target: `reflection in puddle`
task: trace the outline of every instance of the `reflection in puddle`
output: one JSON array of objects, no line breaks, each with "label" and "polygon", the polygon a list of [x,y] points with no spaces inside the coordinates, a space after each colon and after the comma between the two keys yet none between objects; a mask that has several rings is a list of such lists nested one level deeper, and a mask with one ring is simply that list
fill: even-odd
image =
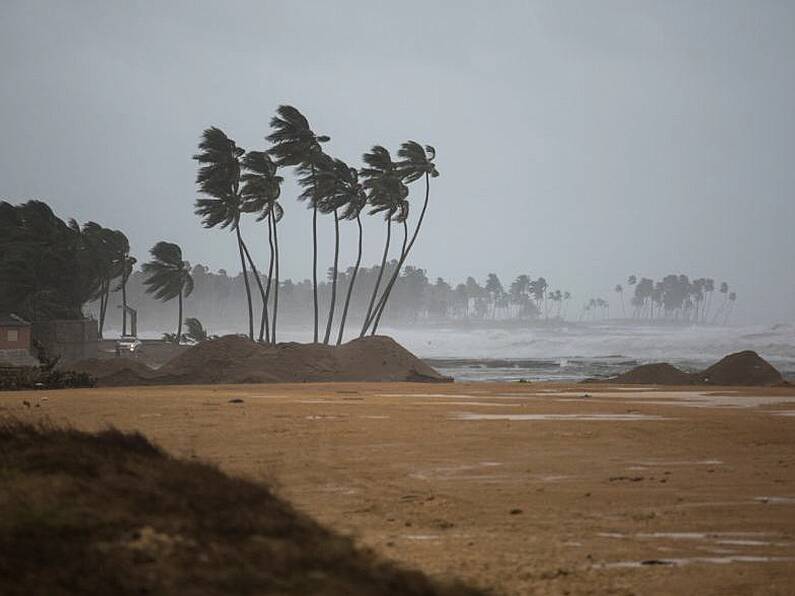
[{"label": "reflection in puddle", "polygon": [[559,421],[634,421],[667,420],[672,419],[663,416],[639,414],[481,414],[469,412],[461,412],[453,415],[452,419],[473,421],[484,420],[534,421],[542,421],[546,420]]}]

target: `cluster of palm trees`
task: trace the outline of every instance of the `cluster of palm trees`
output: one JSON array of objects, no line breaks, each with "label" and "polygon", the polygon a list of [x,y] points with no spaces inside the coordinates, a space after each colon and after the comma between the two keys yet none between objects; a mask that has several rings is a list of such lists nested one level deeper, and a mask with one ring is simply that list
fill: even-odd
[{"label": "cluster of palm trees", "polygon": [[[699,278],[691,280],[686,274],[668,274],[659,281],[644,277],[638,279],[637,275],[630,275],[627,280],[627,285],[635,289],[630,301],[632,309],[632,317],[638,319],[650,319],[661,318],[679,320],[694,323],[727,323],[733,311],[737,296],[729,287],[726,282],[721,282],[717,290],[722,297],[716,306],[713,297],[716,290],[715,280],[711,278]],[[622,284],[617,284],[614,291],[621,297],[622,312],[626,315]]]},{"label": "cluster of palm trees", "polygon": [[[125,308],[127,283],[136,261],[131,255],[128,239],[121,231],[108,229],[94,222],[88,222],[81,227],[73,218],[65,222],[56,216],[46,203],[39,201],[30,201],[17,205],[0,201],[0,311],[13,312],[31,321],[54,319],[83,319],[83,308],[88,302],[98,301],[99,323],[98,330],[101,338],[106,318],[111,292],[121,290]],[[127,311],[124,307],[123,326],[126,334]]]},{"label": "cluster of palm trees", "polygon": [[[279,259],[278,226],[285,210],[279,201],[283,179],[279,169],[293,168],[302,190],[298,198],[307,203],[312,212],[313,260],[313,342],[320,342],[320,319],[318,293],[318,248],[317,231],[319,215],[333,216],[335,235],[334,259],[331,274],[331,299],[322,341],[327,344],[331,341],[336,306],[339,271],[340,220],[357,222],[358,252],[337,332],[336,343],[342,342],[351,297],[362,256],[362,211],[369,206],[369,214],[383,217],[385,224],[385,241],[379,277],[373,290],[359,336],[376,332],[401,269],[416,240],[428,206],[431,178],[438,176],[433,147],[409,141],[402,144],[394,161],[387,148],[377,145],[363,156],[364,165],[357,169],[330,155],[322,148],[331,138],[315,132],[304,115],[292,106],[282,105],[270,122],[271,132],[265,137],[271,147],[260,151],[246,151],[218,127],[207,128],[203,133],[195,159],[200,165],[196,182],[202,197],[195,202],[195,210],[205,228],[231,229],[235,235],[245,287],[249,338],[255,339],[254,314],[249,270],[259,291],[261,300],[258,341],[276,343],[279,306]],[[267,226],[269,253],[267,276],[260,274],[241,232],[241,219],[246,214],[252,214]],[[425,198],[418,218],[410,234],[408,225],[410,184],[422,178],[425,182]],[[390,248],[393,223],[403,228],[403,237],[396,268],[388,279],[382,279]],[[151,288],[165,299],[171,293],[161,291],[167,281],[152,277]],[[187,285],[187,278],[172,270],[172,274]]]}]

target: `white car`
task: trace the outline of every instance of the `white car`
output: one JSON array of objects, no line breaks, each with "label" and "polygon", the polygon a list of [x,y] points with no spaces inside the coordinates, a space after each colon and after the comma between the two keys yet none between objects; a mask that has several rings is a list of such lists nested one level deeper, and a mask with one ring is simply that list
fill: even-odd
[{"label": "white car", "polygon": [[117,339],[116,346],[118,351],[125,351],[134,352],[143,344],[137,337],[133,336],[122,336],[118,341]]}]

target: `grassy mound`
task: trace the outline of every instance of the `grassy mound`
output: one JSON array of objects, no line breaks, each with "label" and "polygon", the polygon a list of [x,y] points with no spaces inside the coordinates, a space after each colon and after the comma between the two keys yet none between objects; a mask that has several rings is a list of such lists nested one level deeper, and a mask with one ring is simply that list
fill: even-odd
[{"label": "grassy mound", "polygon": [[265,486],[227,476],[211,465],[174,459],[139,435],[110,430],[94,434],[8,420],[0,422],[0,593],[6,596],[41,594],[119,595],[136,594],[238,595],[243,594],[398,595],[454,595],[479,593],[463,586],[440,585],[418,572],[403,570],[353,546],[352,541],[328,531],[273,495]]}]

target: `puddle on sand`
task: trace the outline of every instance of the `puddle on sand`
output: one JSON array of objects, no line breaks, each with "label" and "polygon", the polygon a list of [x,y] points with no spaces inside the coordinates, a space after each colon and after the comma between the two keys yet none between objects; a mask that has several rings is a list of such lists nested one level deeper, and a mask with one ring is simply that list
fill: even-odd
[{"label": "puddle on sand", "polygon": [[311,415],[303,417],[308,420],[337,420],[342,418],[341,416],[327,415]]},{"label": "puddle on sand", "polygon": [[483,402],[469,401],[465,402],[459,401],[436,401],[432,402],[413,402],[408,405],[437,406],[446,406],[450,405],[463,406],[473,406],[496,407],[518,407],[522,404],[493,402]]},{"label": "puddle on sand", "polygon": [[662,566],[681,566],[693,564],[717,564],[750,563],[787,562],[795,561],[795,557],[779,556],[728,555],[719,557],[697,557],[654,559],[642,561],[623,561],[601,564],[600,567],[605,568],[632,568]]},{"label": "puddle on sand", "polygon": [[460,412],[453,415],[451,419],[470,421],[498,420],[519,421],[636,421],[671,420],[671,418],[656,415],[634,414],[481,414],[470,412]]},{"label": "puddle on sand", "polygon": [[409,474],[409,477],[421,480],[468,480],[491,481],[500,481],[511,477],[507,475],[488,475],[472,474],[472,472],[486,468],[491,468],[501,466],[499,462],[486,461],[475,464],[466,464],[450,466],[440,466],[421,470]]},{"label": "puddle on sand", "polygon": [[768,504],[791,505],[795,505],[795,497],[787,496],[765,496],[753,498],[754,500],[762,503]]},{"label": "puddle on sand", "polygon": [[701,465],[720,465],[724,463],[723,461],[715,459],[707,459],[703,460],[683,461],[648,461],[632,462],[637,466],[649,467],[656,466],[660,466],[664,467],[669,466],[678,466]]},{"label": "puddle on sand", "polygon": [[416,540],[420,541],[425,540],[438,540],[440,536],[431,534],[408,534],[401,537],[410,540]]}]

